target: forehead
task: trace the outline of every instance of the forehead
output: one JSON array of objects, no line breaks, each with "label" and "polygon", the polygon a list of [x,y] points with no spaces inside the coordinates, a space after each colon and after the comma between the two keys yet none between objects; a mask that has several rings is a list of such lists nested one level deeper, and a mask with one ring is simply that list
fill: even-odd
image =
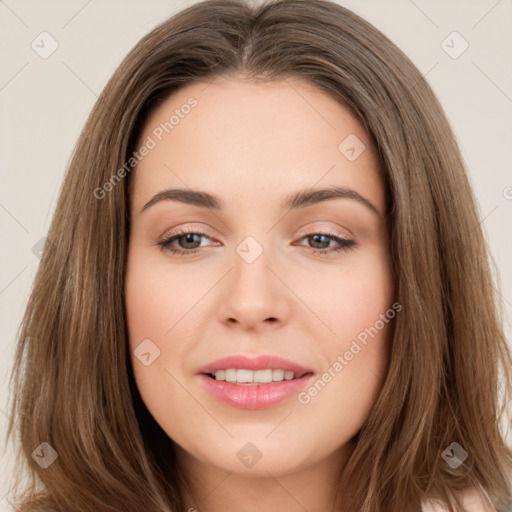
[{"label": "forehead", "polygon": [[[385,209],[382,185],[374,148],[360,121],[343,105],[317,87],[301,80],[289,78],[267,82],[254,82],[244,78],[234,77],[187,85],[170,96],[153,111],[146,121],[137,148],[150,141],[153,148],[139,163],[132,177],[135,189],[135,200],[139,206],[151,194],[166,186],[176,186],[216,191],[217,195],[236,193],[240,196],[251,195],[258,191],[272,192],[332,184],[357,188],[359,192],[370,195],[381,211]],[[362,154],[355,159],[347,158],[346,150],[349,145]]]}]

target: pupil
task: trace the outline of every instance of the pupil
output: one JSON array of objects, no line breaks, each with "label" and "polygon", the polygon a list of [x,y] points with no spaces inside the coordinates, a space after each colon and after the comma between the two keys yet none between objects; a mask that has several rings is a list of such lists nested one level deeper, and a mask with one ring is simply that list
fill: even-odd
[{"label": "pupil", "polygon": [[[313,243],[318,243],[322,244],[322,242],[318,240],[319,238],[324,237],[325,237],[325,235],[319,234],[311,236],[313,237]],[[325,240],[324,243],[325,245]]]},{"label": "pupil", "polygon": [[[194,242],[193,237],[197,236],[197,234],[191,233],[184,235],[186,245],[187,244],[190,244],[188,243],[194,244]],[[196,242],[197,244],[197,241]]]}]

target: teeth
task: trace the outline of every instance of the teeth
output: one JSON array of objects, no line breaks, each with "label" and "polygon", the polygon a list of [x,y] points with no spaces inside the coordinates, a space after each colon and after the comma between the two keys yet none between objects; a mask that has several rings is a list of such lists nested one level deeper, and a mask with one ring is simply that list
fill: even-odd
[{"label": "teeth", "polygon": [[237,370],[235,369],[228,369],[226,370],[225,371],[225,380],[228,382],[237,382]]},{"label": "teeth", "polygon": [[300,377],[301,375],[296,374],[292,371],[287,371],[280,369],[269,369],[252,371],[247,369],[228,369],[224,370],[218,370],[214,375],[216,380],[225,381],[240,384],[260,384],[274,382],[279,382],[285,380],[291,380]]},{"label": "teeth", "polygon": [[[284,377],[285,373],[285,371],[284,370],[276,369],[272,371],[272,380],[275,381],[282,381]],[[292,374],[293,377],[293,372],[291,372]]]},{"label": "teeth", "polygon": [[236,380],[237,382],[246,383],[252,383],[254,378],[255,378],[254,372],[253,372],[249,370],[239,369],[241,370],[235,370],[236,374]]}]

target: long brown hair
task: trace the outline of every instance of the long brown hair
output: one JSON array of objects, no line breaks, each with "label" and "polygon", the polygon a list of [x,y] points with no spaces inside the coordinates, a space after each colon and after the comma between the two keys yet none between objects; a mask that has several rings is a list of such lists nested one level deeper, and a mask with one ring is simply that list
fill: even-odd
[{"label": "long brown hair", "polygon": [[[473,485],[490,495],[496,507],[505,507],[510,497],[511,450],[505,443],[501,422],[512,388],[512,361],[503,332],[503,310],[490,269],[493,264],[484,238],[476,204],[457,143],[437,98],[417,68],[386,36],[351,11],[328,0],[277,0],[258,5],[234,0],[212,0],[194,4],[157,26],[134,47],[117,69],[94,106],[74,150],[62,188],[43,255],[20,329],[11,382],[12,410],[7,440],[17,433],[19,466],[31,477],[26,487],[21,474],[16,475],[17,510],[182,511],[182,476],[174,455],[173,443],[154,421],[138,395],[131,368],[124,303],[124,275],[130,223],[129,206],[130,161],[148,113],[177,89],[189,83],[242,74],[255,81],[296,77],[306,80],[348,107],[363,123],[377,151],[388,197],[394,279],[402,313],[397,315],[388,374],[371,414],[357,437],[357,444],[339,480],[339,499],[346,511],[381,512],[420,510],[420,500],[434,495],[450,503],[450,510],[461,510],[457,491]],[[463,465],[454,470],[442,455],[455,442],[468,454]],[[47,461],[58,458],[46,468],[38,462],[37,454]]]}]

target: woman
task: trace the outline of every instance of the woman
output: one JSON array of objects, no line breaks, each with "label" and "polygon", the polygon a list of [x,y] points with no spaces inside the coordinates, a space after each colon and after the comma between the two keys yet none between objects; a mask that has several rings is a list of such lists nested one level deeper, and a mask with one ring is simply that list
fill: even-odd
[{"label": "woman", "polygon": [[500,430],[500,401],[508,400],[512,384],[511,367],[475,201],[454,136],[430,87],[408,58],[378,30],[348,10],[329,1],[280,0],[256,6],[228,0],[213,0],[193,5],[161,24],[136,45],[109,81],[86,123],[67,173],[19,337],[12,413],[20,433],[20,457],[30,462],[31,485],[17,504],[18,510],[273,510],[372,511],[465,510],[505,510],[510,504],[511,453]]}]

